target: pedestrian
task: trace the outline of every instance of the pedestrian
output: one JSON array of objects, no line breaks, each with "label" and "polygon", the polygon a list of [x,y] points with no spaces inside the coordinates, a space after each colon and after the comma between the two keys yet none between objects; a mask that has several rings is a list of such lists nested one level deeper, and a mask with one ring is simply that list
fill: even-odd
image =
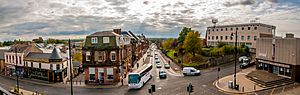
[{"label": "pedestrian", "polygon": [[122,87],[124,85],[123,81],[123,77],[121,80],[122,84]]},{"label": "pedestrian", "polygon": [[139,68],[139,63],[137,63],[137,68]]}]

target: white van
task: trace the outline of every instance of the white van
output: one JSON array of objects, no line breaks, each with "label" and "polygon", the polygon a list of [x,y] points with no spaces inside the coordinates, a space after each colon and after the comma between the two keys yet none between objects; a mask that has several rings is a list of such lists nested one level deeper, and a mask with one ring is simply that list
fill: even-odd
[{"label": "white van", "polygon": [[184,67],[183,70],[183,74],[184,76],[191,75],[200,75],[200,70],[198,70],[193,67]]}]

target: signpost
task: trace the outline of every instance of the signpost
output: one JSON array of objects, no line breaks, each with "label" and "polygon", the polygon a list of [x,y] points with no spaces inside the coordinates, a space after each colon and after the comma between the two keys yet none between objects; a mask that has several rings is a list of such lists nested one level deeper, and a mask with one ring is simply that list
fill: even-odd
[{"label": "signpost", "polygon": [[189,94],[190,95],[193,91],[194,93],[193,89],[193,86],[190,82],[189,85],[187,87],[187,91]]}]

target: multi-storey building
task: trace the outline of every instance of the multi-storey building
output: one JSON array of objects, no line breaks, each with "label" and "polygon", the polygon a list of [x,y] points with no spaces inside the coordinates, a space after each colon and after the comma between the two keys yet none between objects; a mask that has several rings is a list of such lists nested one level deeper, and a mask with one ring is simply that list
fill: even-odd
[{"label": "multi-storey building", "polygon": [[68,79],[70,75],[69,70],[70,66],[68,59],[66,55],[62,55],[55,47],[52,51],[52,53],[42,53],[32,52],[27,55],[24,59],[24,64],[25,62],[24,69],[24,77],[38,79],[47,81],[52,82],[60,82],[68,80]]},{"label": "multi-storey building", "polygon": [[17,44],[13,45],[8,51],[4,53],[5,59],[6,70],[6,74],[10,75],[14,75],[16,74],[15,71],[16,70],[18,74],[22,77],[23,77],[24,71],[23,65],[24,67],[25,65],[23,60],[29,53],[33,52],[40,53],[42,53],[42,50],[41,50],[34,45],[36,44],[31,43],[27,42],[29,43]]},{"label": "multi-storey building", "polygon": [[122,58],[130,58],[128,57],[132,55],[126,55],[131,51],[131,49],[126,47],[130,47],[130,37],[125,36],[121,34],[121,29],[113,29],[113,31],[109,31],[97,32],[90,35],[86,37],[85,44],[82,50],[83,62],[82,60],[85,76],[85,81],[86,83],[95,84],[112,84],[120,81],[120,76],[121,78],[124,73],[124,64],[128,65],[129,64],[122,62]]},{"label": "multi-storey building", "polygon": [[256,46],[256,40],[259,38],[269,37],[270,38],[274,37],[274,35],[276,27],[275,26],[259,23],[249,23],[247,24],[239,24],[215,26],[207,27],[206,34],[206,42],[208,46],[215,46],[220,42],[225,42],[223,43],[234,45],[235,40],[235,36],[231,37],[232,34],[236,35],[235,34],[237,30],[237,39],[238,45],[242,45],[243,44],[249,47],[250,49],[255,50]]},{"label": "multi-storey building", "polygon": [[5,67],[6,67],[5,62],[5,58],[4,55],[5,57],[4,52],[8,51],[4,49],[0,49],[0,73],[5,72]]},{"label": "multi-storey building", "polygon": [[259,38],[257,41],[256,49],[256,53],[257,69],[265,70],[271,73],[277,74],[277,75],[285,77],[290,78],[295,81],[300,82],[300,47],[300,38],[294,38],[294,34],[287,34],[285,38],[273,38],[275,39],[269,38]]}]

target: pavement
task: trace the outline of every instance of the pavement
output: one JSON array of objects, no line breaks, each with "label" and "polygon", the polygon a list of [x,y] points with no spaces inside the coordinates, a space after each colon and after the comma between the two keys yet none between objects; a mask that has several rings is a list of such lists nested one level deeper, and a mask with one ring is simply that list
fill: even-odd
[{"label": "pavement", "polygon": [[216,87],[225,93],[232,94],[249,94],[254,92],[264,90],[268,88],[263,88],[255,84],[256,83],[246,78],[246,75],[252,71],[256,70],[255,69],[255,66],[250,67],[242,70],[236,74],[236,79],[237,83],[239,86],[239,90],[232,89],[228,87],[229,83],[227,82],[232,81],[233,81],[234,77],[234,74],[223,77],[218,80],[215,81],[214,84]]}]

